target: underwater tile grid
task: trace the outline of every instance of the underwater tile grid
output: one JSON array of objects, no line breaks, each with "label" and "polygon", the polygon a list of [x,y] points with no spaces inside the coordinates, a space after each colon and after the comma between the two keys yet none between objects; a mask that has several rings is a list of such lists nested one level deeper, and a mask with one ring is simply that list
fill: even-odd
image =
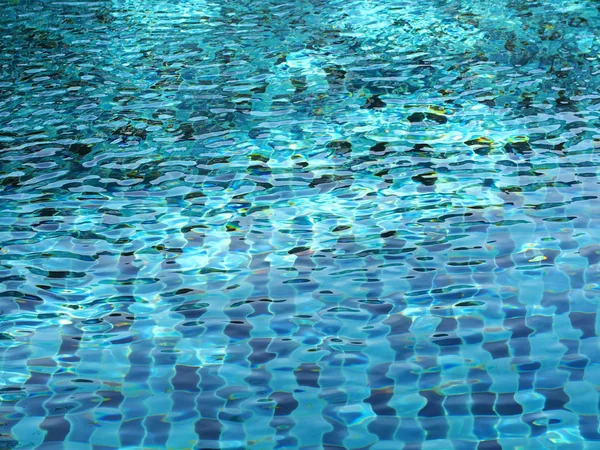
[{"label": "underwater tile grid", "polygon": [[600,211],[598,175],[600,136],[600,3],[589,0],[237,0],[0,0],[0,449],[80,450],[141,449],[365,449],[380,450],[600,449],[600,316]]}]

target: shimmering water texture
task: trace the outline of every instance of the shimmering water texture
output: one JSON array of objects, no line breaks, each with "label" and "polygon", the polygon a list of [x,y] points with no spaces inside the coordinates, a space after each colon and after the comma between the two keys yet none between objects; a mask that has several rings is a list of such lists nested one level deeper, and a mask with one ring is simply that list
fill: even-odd
[{"label": "shimmering water texture", "polygon": [[598,177],[600,134],[600,16],[598,2],[587,0],[260,0],[132,0],[94,1],[0,0],[0,449],[326,449],[599,449],[600,328],[600,211]]}]

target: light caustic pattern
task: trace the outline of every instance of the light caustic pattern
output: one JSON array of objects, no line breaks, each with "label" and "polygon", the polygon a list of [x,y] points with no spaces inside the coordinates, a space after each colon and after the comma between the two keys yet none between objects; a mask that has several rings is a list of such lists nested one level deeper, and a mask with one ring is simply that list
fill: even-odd
[{"label": "light caustic pattern", "polygon": [[0,449],[502,449],[600,449],[599,413],[600,361],[598,323],[600,241],[598,167],[600,108],[600,15],[597,2],[568,0],[286,1],[117,0],[96,1],[0,0]]}]

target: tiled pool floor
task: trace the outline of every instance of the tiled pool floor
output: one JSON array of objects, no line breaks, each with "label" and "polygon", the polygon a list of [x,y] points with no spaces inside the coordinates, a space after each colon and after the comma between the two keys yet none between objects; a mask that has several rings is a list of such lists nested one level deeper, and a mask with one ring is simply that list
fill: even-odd
[{"label": "tiled pool floor", "polygon": [[600,297],[600,210],[598,176],[600,136],[600,14],[597,2],[566,0],[379,0],[215,1],[189,0],[0,0],[0,449],[80,450],[139,449],[459,449],[599,449],[600,355],[598,304]]}]

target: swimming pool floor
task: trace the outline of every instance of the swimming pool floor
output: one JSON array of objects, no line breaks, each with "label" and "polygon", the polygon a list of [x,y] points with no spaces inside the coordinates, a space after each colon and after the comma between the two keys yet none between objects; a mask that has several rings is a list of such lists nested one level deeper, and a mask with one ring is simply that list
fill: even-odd
[{"label": "swimming pool floor", "polygon": [[356,449],[389,450],[600,449],[600,268],[599,148],[600,144],[600,9],[596,1],[552,0],[263,0],[0,0],[0,448],[53,450],[168,449]]}]

